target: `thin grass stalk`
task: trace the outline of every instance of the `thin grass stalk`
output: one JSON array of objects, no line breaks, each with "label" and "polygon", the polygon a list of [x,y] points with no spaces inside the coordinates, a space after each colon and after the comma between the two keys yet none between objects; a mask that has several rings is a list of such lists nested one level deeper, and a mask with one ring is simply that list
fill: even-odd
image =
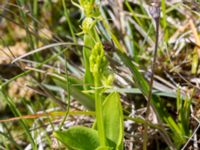
[{"label": "thin grass stalk", "polygon": [[[156,23],[156,39],[154,52],[153,57],[153,61],[151,67],[151,71],[152,71],[150,79],[149,88],[149,93],[147,99],[147,106],[146,115],[146,119],[147,121],[149,116],[150,110],[150,108],[152,96],[152,92],[154,76],[154,73],[156,62],[158,48],[159,32],[160,15],[160,6],[159,2],[155,2],[156,6],[151,6],[153,7],[151,8],[156,10],[153,10],[152,15]],[[148,125],[146,122],[144,125],[144,136],[143,134],[144,138],[143,145],[143,150],[147,150],[148,138]],[[156,14],[153,14],[154,13]]]},{"label": "thin grass stalk", "polygon": [[71,21],[69,17],[69,13],[67,9],[65,0],[62,0],[62,4],[64,9],[64,14],[65,16],[70,30],[73,40],[74,43],[77,44],[77,40],[75,35]]},{"label": "thin grass stalk", "polygon": [[[3,97],[6,101],[10,108],[12,112],[15,116],[22,116],[20,112],[13,101],[4,91],[4,89],[1,89],[1,90]],[[25,120],[20,120],[20,124],[24,130],[26,135],[27,135],[27,137],[31,144],[33,150],[37,150],[37,146],[31,134],[30,133],[29,128],[28,130],[28,126]]]},{"label": "thin grass stalk", "polygon": [[71,94],[71,89],[70,88],[71,84],[69,79],[69,75],[67,70],[68,66],[66,61],[65,64],[65,70],[66,74],[67,88],[67,106],[66,110],[65,115],[59,127],[59,130],[61,130],[61,129],[64,124],[64,122],[65,122],[70,111],[70,107],[71,99],[70,100]]},{"label": "thin grass stalk", "polygon": [[2,135],[12,142],[12,144],[14,144],[18,150],[23,150],[23,148],[18,144],[17,143],[14,138],[10,131],[9,130],[9,129],[6,124],[7,123],[2,123],[3,127],[7,132],[5,133],[6,132],[1,132],[0,130],[0,135]]},{"label": "thin grass stalk", "polygon": [[[38,15],[38,0],[34,0],[33,5],[33,19],[34,17],[33,22],[34,31],[37,35],[38,33],[38,25],[36,19],[37,21]],[[32,36],[33,38],[33,42],[34,48],[38,47],[38,38],[34,36]],[[36,54],[38,58],[40,58],[42,57],[38,54]]]},{"label": "thin grass stalk", "polygon": [[[28,25],[27,19],[25,13],[22,9],[18,10],[20,11],[20,15],[24,24],[25,30],[26,30],[27,38],[27,42],[30,43],[31,49],[34,49],[34,45],[30,31]],[[24,7],[22,6],[26,3],[25,2],[24,0],[17,0],[17,4],[21,7]]]},{"label": "thin grass stalk", "polygon": [[[42,128],[41,128],[44,132],[46,136],[46,140],[49,145],[53,144],[52,143],[50,136],[46,130],[45,126],[44,128],[45,124],[41,118],[38,118],[37,123],[38,121],[39,126],[44,127]],[[28,102],[24,99],[22,99],[23,104],[26,106],[27,110],[28,110],[33,114],[37,113],[36,112],[34,108],[34,104],[32,103],[28,104]],[[52,130],[54,131],[54,127],[52,121],[50,117],[45,110],[44,111],[47,115],[47,120],[48,120],[50,125],[51,125]],[[39,101],[40,105],[43,106],[44,106],[43,102],[41,101]],[[30,130],[29,128],[30,133],[31,131],[35,131],[34,130]],[[32,110],[30,110],[31,108]],[[31,111],[33,110],[33,112]],[[21,117],[23,117],[22,115]]]},{"label": "thin grass stalk", "polygon": [[162,16],[162,21],[164,33],[164,39],[166,43],[168,40],[168,36],[167,23],[166,9],[166,5],[165,0],[162,0],[161,4],[163,17]]}]

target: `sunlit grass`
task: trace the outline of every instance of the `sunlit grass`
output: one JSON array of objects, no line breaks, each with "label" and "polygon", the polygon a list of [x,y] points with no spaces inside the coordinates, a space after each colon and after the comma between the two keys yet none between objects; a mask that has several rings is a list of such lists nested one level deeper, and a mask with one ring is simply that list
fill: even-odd
[{"label": "sunlit grass", "polygon": [[[89,140],[95,143],[92,147],[100,149],[143,149],[156,149],[155,142],[158,149],[178,149],[198,146],[197,142],[199,138],[197,131],[199,120],[198,112],[199,98],[198,76],[200,72],[198,67],[199,49],[199,14],[196,10],[198,2],[185,3],[161,0],[161,10],[159,26],[159,37],[156,39],[156,21],[151,14],[150,2],[144,1],[124,1],[120,3],[113,1],[98,1],[90,0],[70,1],[66,0],[54,1],[34,1],[17,0],[16,2],[12,1],[4,2],[0,9],[1,13],[0,28],[0,49],[2,53],[0,60],[1,89],[0,96],[2,103],[0,107],[0,113],[4,115],[0,119],[0,144],[2,149],[22,149],[27,148],[38,149],[39,147],[60,149],[64,146],[54,138],[56,137],[68,147],[73,148],[88,147],[83,142],[70,144],[71,132],[77,137],[87,136]],[[155,58],[155,65],[151,69],[156,40],[158,40],[158,52]],[[150,82],[153,69],[155,73],[152,89]],[[31,90],[32,94],[26,97],[26,92],[21,87]],[[24,43],[25,46],[13,47],[18,43]],[[20,74],[13,68],[21,68]],[[13,65],[12,70],[7,69],[9,65]],[[143,134],[149,136],[143,139]],[[151,90],[153,95],[148,96]],[[25,80],[20,83],[18,79]],[[14,96],[10,93],[18,93]],[[12,87],[13,83],[17,85]]]}]

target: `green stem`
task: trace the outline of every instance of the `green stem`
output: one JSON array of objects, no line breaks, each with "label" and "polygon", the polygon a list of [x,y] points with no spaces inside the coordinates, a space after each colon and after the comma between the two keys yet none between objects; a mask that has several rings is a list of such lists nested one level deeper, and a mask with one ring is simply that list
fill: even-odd
[{"label": "green stem", "polygon": [[105,135],[104,129],[103,118],[102,108],[101,93],[101,89],[97,88],[99,87],[99,79],[98,75],[96,76],[95,77],[95,86],[96,90],[95,95],[95,102],[96,114],[97,122],[98,134],[100,142],[101,147],[102,146],[106,146]]}]

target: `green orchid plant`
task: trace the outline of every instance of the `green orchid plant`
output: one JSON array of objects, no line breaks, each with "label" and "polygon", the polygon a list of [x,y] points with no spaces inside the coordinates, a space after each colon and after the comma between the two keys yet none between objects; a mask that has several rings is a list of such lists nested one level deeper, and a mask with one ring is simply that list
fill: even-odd
[{"label": "green orchid plant", "polygon": [[100,21],[99,12],[98,8],[94,0],[81,0],[79,6],[83,11],[85,17],[82,23],[82,31],[79,35],[83,35],[84,43],[85,47],[83,49],[83,60],[85,69],[84,84],[84,89],[89,90],[94,89],[94,92],[90,95],[94,96],[95,106],[95,110],[96,120],[92,128],[85,127],[79,126],[72,127],[65,131],[58,131],[54,132],[55,137],[59,140],[70,149],[93,150],[95,149],[100,150],[106,150],[110,149],[123,150],[123,136],[124,132],[123,119],[123,113],[119,95],[117,92],[113,92],[108,95],[104,94],[105,90],[112,86],[113,81],[114,77],[113,73],[109,69],[109,64],[105,55],[104,48],[100,39],[98,33],[95,28],[97,22]]}]

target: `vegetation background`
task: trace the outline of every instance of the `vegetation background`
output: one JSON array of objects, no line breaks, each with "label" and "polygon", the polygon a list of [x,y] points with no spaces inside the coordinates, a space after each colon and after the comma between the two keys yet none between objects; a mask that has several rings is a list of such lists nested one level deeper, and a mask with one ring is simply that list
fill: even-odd
[{"label": "vegetation background", "polygon": [[[83,143],[69,145],[71,137],[67,134],[61,137],[61,133],[79,125],[80,129],[77,136],[84,136],[84,131],[89,135],[93,134],[94,148],[104,145],[117,149],[149,149],[199,149],[200,145],[200,119],[200,77],[199,61],[200,55],[200,2],[196,0],[162,0],[158,1],[132,0],[53,0],[0,0],[0,89],[0,149],[41,149],[65,149],[66,145],[70,149],[81,149],[77,146],[84,147]],[[160,6],[160,13],[153,11]],[[160,14],[159,20],[155,17],[155,13]],[[100,135],[95,142],[96,132]],[[150,80],[154,79],[152,87]],[[159,47],[155,47],[157,41]],[[158,55],[154,55],[156,49]],[[161,4],[156,6],[157,2]]]}]

